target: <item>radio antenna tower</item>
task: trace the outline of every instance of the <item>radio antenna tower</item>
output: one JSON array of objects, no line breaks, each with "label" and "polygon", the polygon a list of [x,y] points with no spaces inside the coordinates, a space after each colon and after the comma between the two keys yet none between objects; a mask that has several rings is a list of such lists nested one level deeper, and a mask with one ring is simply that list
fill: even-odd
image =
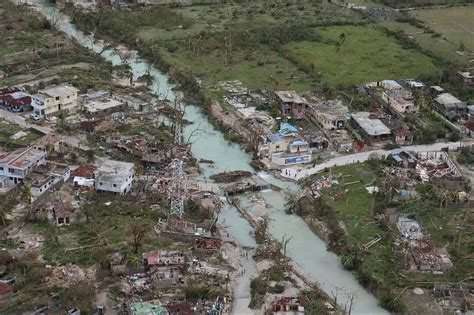
[{"label": "radio antenna tower", "polygon": [[[184,197],[186,193],[186,185],[184,180],[183,171],[184,164],[183,160],[178,158],[174,160],[173,178],[170,184],[171,188],[170,195],[170,215],[175,215],[182,219],[184,212]],[[183,145],[182,136],[182,119],[184,114],[184,110],[182,108],[181,99],[181,95],[176,95],[175,104],[175,148],[176,150]]]}]

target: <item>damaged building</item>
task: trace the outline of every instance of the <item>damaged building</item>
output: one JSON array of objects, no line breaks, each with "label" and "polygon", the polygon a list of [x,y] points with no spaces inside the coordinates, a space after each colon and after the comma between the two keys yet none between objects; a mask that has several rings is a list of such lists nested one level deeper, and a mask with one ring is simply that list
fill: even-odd
[{"label": "damaged building", "polygon": [[219,232],[216,225],[217,221],[217,218],[213,220],[205,220],[200,223],[192,223],[184,220],[180,220],[169,217],[167,221],[162,221],[157,224],[156,231],[157,233],[177,241],[180,241],[192,243],[195,250],[209,252],[214,252],[220,249],[222,242]]},{"label": "damaged building", "polygon": [[152,283],[155,288],[183,286],[186,284],[185,277],[187,269],[187,256],[185,253],[176,251],[152,251],[143,254],[145,269],[150,275]]},{"label": "damaged building", "polygon": [[453,265],[449,256],[445,249],[437,249],[430,236],[423,231],[420,224],[417,221],[404,216],[400,216],[397,222],[397,226],[403,241],[407,246],[403,247],[404,255],[404,266],[407,271],[414,272],[425,272],[440,273],[448,271],[452,269]]},{"label": "damaged building", "polygon": [[416,169],[420,177],[423,182],[432,182],[445,188],[451,191],[464,191],[464,182],[462,174],[446,152],[442,151],[429,151],[427,152],[419,152]]}]

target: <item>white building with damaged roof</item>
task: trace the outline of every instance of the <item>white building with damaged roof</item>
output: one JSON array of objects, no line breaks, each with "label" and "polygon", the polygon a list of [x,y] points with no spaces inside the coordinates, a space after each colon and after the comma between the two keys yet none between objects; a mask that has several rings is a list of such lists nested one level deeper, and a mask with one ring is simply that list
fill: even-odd
[{"label": "white building with damaged roof", "polygon": [[98,192],[111,192],[115,194],[124,194],[128,193],[131,189],[134,178],[135,172],[134,165],[133,163],[111,160],[105,160],[95,171],[95,187]]}]

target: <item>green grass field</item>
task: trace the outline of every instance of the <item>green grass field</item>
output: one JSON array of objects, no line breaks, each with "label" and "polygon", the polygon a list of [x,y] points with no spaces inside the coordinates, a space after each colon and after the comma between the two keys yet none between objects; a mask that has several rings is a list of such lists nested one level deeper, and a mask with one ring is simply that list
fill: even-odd
[{"label": "green grass field", "polygon": [[474,7],[470,6],[458,7],[439,9],[419,10],[413,11],[414,16],[425,22],[429,26],[433,28],[436,32],[440,33],[456,45],[462,43],[469,49],[474,50]]},{"label": "green grass field", "polygon": [[[382,233],[382,230],[375,225],[370,224],[372,208],[372,198],[363,185],[368,184],[367,179],[360,176],[364,172],[371,172],[371,168],[366,164],[357,163],[345,166],[335,167],[331,171],[335,176],[342,175],[343,180],[339,180],[340,184],[347,190],[345,199],[333,201],[330,195],[330,190],[325,195],[325,199],[328,204],[336,210],[336,217],[340,220],[344,222],[348,233],[348,239],[350,243],[361,244],[365,243],[378,234]],[[343,185],[346,183],[356,182],[360,182],[347,185]]]},{"label": "green grass field", "polygon": [[394,38],[388,37],[380,31],[370,26],[332,26],[334,27],[319,28],[315,30],[326,40],[337,42],[341,33],[346,34],[346,39],[339,51],[336,46],[330,43],[312,42],[294,42],[286,45],[290,52],[295,55],[297,59],[307,64],[314,63],[315,71],[322,73],[325,83],[332,85],[350,85],[385,79],[403,79],[435,74],[439,70],[429,57],[414,51],[403,49]]},{"label": "green grass field", "polygon": [[297,91],[306,91],[311,89],[312,82],[307,79],[305,74],[297,69],[291,62],[285,59],[267,46],[263,45],[252,51],[248,51],[246,55],[240,54],[236,55],[234,62],[228,65],[225,64],[224,56],[218,51],[213,52],[209,54],[198,57],[194,54],[184,51],[177,53],[171,53],[163,49],[162,54],[166,62],[176,66],[179,69],[184,70],[202,78],[204,87],[209,87],[222,81],[239,80],[245,84],[248,88],[253,90],[260,89],[293,89]]},{"label": "green grass field", "polygon": [[393,21],[385,21],[380,23],[383,26],[392,31],[403,31],[409,36],[415,39],[415,41],[419,44],[421,48],[427,50],[435,56],[448,61],[459,64],[463,64],[469,61],[469,55],[461,55],[456,52],[459,46],[441,37],[436,37],[408,23]]}]

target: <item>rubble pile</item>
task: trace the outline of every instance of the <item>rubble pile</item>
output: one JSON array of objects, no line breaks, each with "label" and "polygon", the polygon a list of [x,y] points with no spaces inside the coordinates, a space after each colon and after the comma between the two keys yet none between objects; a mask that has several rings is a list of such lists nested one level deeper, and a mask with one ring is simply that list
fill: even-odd
[{"label": "rubble pile", "polygon": [[52,287],[56,286],[61,287],[69,287],[70,285],[78,283],[84,281],[93,281],[95,278],[96,268],[90,268],[85,270],[78,266],[73,264],[69,264],[65,266],[57,266],[52,268],[49,276],[45,280],[48,287]]},{"label": "rubble pile", "polygon": [[425,234],[417,221],[408,218],[404,216],[400,216],[397,223],[397,227],[401,234],[404,243],[408,245],[404,250],[405,262],[405,269],[412,272],[426,272],[441,273],[452,269],[453,265],[447,253],[443,253],[443,251],[435,247],[430,235]]}]

